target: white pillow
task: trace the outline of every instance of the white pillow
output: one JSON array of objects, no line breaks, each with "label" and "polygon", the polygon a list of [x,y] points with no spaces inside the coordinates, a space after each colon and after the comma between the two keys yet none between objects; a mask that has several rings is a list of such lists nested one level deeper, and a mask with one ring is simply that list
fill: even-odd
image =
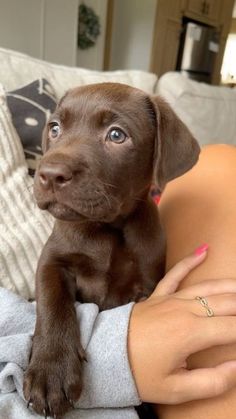
[{"label": "white pillow", "polygon": [[51,83],[59,99],[68,89],[76,86],[93,83],[106,82],[118,82],[127,84],[141,89],[150,95],[154,92],[157,81],[157,76],[147,72],[136,70],[102,72],[83,69],[81,68],[58,65],[37,59],[21,53],[6,49],[0,48],[0,82],[4,85],[7,90],[13,90],[31,82],[38,78],[45,78]]},{"label": "white pillow", "polygon": [[53,220],[50,215],[39,210],[33,198],[33,180],[28,174],[27,168],[22,147],[18,136],[13,126],[7,105],[4,90],[0,84],[0,285],[21,295],[26,298],[34,298],[35,284],[35,274],[37,262],[42,248],[52,229],[53,224]]}]

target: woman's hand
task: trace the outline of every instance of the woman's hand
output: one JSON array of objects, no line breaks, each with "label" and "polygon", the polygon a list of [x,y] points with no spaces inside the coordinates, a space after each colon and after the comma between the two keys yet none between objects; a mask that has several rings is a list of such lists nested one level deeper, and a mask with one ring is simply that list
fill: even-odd
[{"label": "woman's hand", "polygon": [[[186,402],[191,400],[207,398],[219,395],[236,385],[236,361],[225,362],[213,368],[206,368],[187,370],[187,360],[189,355],[212,346],[236,342],[236,309],[236,279],[210,280],[176,291],[182,279],[195,267],[205,259],[208,249],[203,247],[198,251],[184,259],[171,269],[159,283],[153,293],[147,300],[135,304],[131,315],[128,338],[128,348],[130,364],[141,400],[154,403],[175,404]],[[205,307],[197,300],[196,296],[206,297],[209,306],[214,312],[214,317],[208,317]]]}]

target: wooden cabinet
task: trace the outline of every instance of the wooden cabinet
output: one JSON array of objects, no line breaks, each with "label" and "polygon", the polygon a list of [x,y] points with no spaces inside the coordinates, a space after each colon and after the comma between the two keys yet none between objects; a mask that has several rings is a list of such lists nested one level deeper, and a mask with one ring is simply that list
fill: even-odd
[{"label": "wooden cabinet", "polygon": [[200,1],[198,0],[189,0],[187,4],[187,12],[195,14],[199,16],[204,15],[205,5],[206,1],[204,0]]},{"label": "wooden cabinet", "polygon": [[[205,14],[209,20],[217,23],[219,19],[221,10],[222,6],[223,8],[225,3],[220,0],[207,0],[205,4]],[[226,2],[225,5],[226,7]]]},{"label": "wooden cabinet", "polygon": [[153,38],[153,42],[150,66],[150,71],[156,73],[159,77],[166,72],[176,70],[177,59],[180,41],[180,36],[182,28],[183,20],[187,18],[194,21],[214,27],[219,33],[219,51],[216,58],[213,72],[212,83],[217,84],[220,82],[220,73],[227,36],[229,32],[232,19],[234,0],[158,0],[157,4]]},{"label": "wooden cabinet", "polygon": [[212,24],[217,23],[219,17],[221,6],[222,1],[220,0],[188,0],[187,4],[186,13],[184,13],[188,16],[199,20],[200,18],[203,23],[205,23]]},{"label": "wooden cabinet", "polygon": [[182,23],[182,15],[184,8],[185,2],[181,0],[172,1],[168,0],[158,0],[155,21],[153,39],[152,52],[151,57],[150,70],[159,76],[168,71],[174,70],[176,66]]},{"label": "wooden cabinet", "polygon": [[175,68],[177,60],[178,49],[181,30],[181,26],[179,22],[177,22],[174,20],[168,19],[165,26],[165,32],[163,33],[165,40],[165,48],[163,48],[162,53],[162,70],[164,73],[170,70],[168,69],[170,68]]}]

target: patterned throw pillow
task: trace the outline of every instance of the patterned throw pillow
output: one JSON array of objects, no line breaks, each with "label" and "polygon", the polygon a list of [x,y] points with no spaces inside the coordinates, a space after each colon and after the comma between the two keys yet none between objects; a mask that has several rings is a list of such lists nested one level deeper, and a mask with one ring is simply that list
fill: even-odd
[{"label": "patterned throw pillow", "polygon": [[46,122],[50,115],[55,110],[56,104],[56,96],[52,87],[46,79],[39,79],[19,89],[7,93],[7,103],[11,113],[13,123],[20,138],[23,146],[27,162],[31,173],[34,172],[38,160],[42,154],[41,143],[42,132]]}]

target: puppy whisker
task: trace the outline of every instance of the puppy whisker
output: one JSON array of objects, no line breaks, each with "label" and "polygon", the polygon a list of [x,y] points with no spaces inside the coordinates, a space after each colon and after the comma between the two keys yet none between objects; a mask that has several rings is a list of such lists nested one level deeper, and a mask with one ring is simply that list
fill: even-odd
[{"label": "puppy whisker", "polygon": [[118,187],[117,186],[110,183],[105,182],[101,180],[98,181],[104,186],[107,186],[118,189]]},{"label": "puppy whisker", "polygon": [[99,191],[99,192],[95,190],[95,194],[96,193],[100,195],[104,196],[104,197],[108,203],[108,206],[111,210],[112,208],[111,204],[109,198],[109,197],[105,192],[101,191]]},{"label": "puppy whisker", "polygon": [[146,199],[135,197],[134,200],[140,202],[146,202]]}]

